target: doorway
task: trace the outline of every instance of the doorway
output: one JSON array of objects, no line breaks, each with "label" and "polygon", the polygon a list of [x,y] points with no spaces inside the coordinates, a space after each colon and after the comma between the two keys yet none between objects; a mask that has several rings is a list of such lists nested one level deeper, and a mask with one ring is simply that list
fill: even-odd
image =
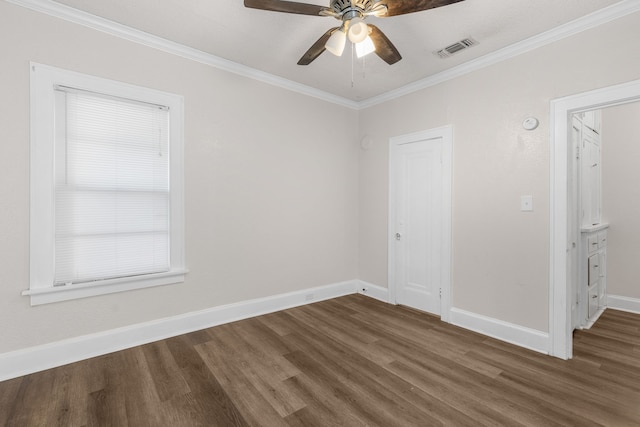
[{"label": "doorway", "polygon": [[391,303],[404,305],[441,316],[441,320],[448,321],[450,304],[451,200],[451,167],[452,131],[450,126],[396,137],[390,139],[389,190],[389,298]]},{"label": "doorway", "polygon": [[570,260],[571,246],[570,248],[571,212],[576,208],[570,204],[572,199],[568,191],[571,170],[569,153],[571,144],[572,125],[571,120],[574,113],[632,102],[640,100],[640,79],[630,82],[554,100],[551,103],[551,175],[550,179],[551,185],[550,203],[551,207],[550,230],[550,279],[549,302],[549,354],[564,359],[570,359],[572,355],[572,288],[571,284],[574,280],[575,268]]}]

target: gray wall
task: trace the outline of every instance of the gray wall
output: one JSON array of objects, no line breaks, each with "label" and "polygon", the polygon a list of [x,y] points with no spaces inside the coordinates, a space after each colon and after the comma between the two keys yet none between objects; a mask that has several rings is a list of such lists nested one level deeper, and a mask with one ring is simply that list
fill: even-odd
[{"label": "gray wall", "polygon": [[[0,1],[0,80],[4,82],[0,106],[0,260],[0,353],[226,304],[350,280],[357,278],[358,143],[357,138],[357,111],[261,83]],[[34,307],[21,294],[29,285],[29,63],[31,61],[183,95],[185,100],[185,193],[187,280],[180,284]],[[318,126],[318,119],[332,126]]]},{"label": "gray wall", "polygon": [[602,109],[603,128],[602,135],[602,179],[603,221],[610,223],[607,250],[607,288],[609,294],[640,299],[640,279],[637,268],[640,260],[640,102]]},{"label": "gray wall", "polygon": [[[486,68],[360,112],[360,136],[368,135],[374,139],[374,147],[360,155],[360,279],[385,286],[387,281],[388,142],[391,137],[451,124],[453,129],[452,307],[537,330],[547,332],[549,319],[550,198],[550,100],[640,78],[640,50],[628,48],[629,34],[637,34],[640,23],[640,14],[636,13]],[[533,195],[534,212],[520,212],[520,195]],[[528,115],[540,119],[540,126],[534,131],[523,130],[522,122]]]},{"label": "gray wall", "polygon": [[[0,353],[240,301],[359,278],[382,287],[387,285],[388,140],[392,137],[449,124],[453,125],[453,307],[542,331],[548,331],[549,237],[549,100],[639,78],[640,49],[628,49],[629,38],[640,26],[640,14],[635,14],[481,70],[359,112],[248,79],[0,1],[0,78],[5,84],[0,103],[0,260],[0,323]],[[29,60],[184,95],[186,108],[186,216],[187,282],[181,284],[34,307],[19,293],[29,287]],[[524,194],[534,195],[534,213],[520,213],[520,198]],[[522,119],[531,115],[540,118],[541,126],[530,133],[521,128]],[[375,142],[369,151],[360,150],[359,141],[367,134]],[[318,126],[318,118],[332,127]]]}]

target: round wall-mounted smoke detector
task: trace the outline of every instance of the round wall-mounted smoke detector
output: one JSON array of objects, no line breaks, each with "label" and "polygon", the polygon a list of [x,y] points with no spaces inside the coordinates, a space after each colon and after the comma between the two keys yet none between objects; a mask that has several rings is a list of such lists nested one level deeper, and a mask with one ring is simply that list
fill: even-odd
[{"label": "round wall-mounted smoke detector", "polygon": [[529,117],[523,120],[523,128],[530,131],[535,129],[538,127],[539,123],[538,119],[534,117]]}]

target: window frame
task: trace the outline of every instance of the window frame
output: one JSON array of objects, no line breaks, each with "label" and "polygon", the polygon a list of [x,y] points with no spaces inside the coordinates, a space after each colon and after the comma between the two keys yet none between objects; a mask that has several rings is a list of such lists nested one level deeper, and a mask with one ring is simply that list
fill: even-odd
[{"label": "window frame", "polygon": [[[31,305],[36,305],[183,282],[187,271],[185,267],[184,222],[184,100],[182,96],[147,88],[31,62],[30,67],[30,131],[30,286],[22,294],[30,297]],[[55,99],[54,94],[56,86],[63,86],[169,107],[169,168],[170,268],[168,272],[148,274],[54,287],[55,259]]]}]

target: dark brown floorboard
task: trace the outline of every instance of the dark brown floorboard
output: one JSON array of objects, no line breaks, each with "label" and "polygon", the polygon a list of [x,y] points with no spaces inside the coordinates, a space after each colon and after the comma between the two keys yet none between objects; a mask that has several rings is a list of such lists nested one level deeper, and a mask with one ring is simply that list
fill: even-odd
[{"label": "dark brown floorboard", "polygon": [[360,295],[352,295],[207,329],[11,380],[0,382],[0,426],[421,426],[640,426],[640,315],[608,310],[590,330],[574,332],[574,359],[565,362],[440,322],[439,318],[404,307],[391,306]]}]

